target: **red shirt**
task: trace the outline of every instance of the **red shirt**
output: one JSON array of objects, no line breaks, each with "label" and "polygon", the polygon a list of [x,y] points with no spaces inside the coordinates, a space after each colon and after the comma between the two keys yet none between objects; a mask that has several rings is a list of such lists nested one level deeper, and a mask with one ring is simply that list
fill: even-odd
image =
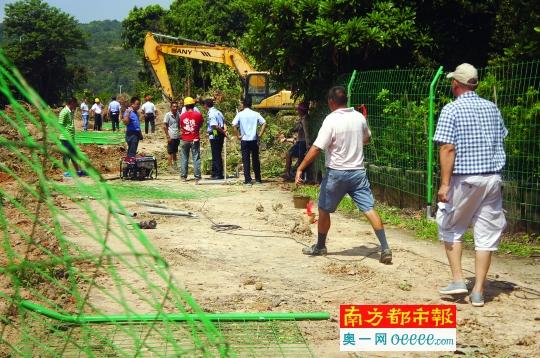
[{"label": "red shirt", "polygon": [[180,125],[182,132],[181,139],[185,141],[196,141],[200,140],[200,129],[203,123],[203,118],[201,113],[190,110],[180,115]]}]

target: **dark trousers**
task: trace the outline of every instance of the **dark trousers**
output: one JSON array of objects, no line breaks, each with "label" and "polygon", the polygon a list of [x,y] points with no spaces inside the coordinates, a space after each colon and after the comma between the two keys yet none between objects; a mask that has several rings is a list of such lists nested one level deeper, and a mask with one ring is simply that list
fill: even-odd
[{"label": "dark trousers", "polygon": [[137,152],[140,134],[136,131],[126,131],[126,135],[125,139],[128,146],[127,157],[135,157]]},{"label": "dark trousers", "polygon": [[155,115],[153,114],[145,114],[145,134],[148,134],[149,132],[149,128],[151,125],[151,133],[155,133]]},{"label": "dark trousers", "polygon": [[214,139],[210,139],[211,150],[212,154],[212,176],[214,177],[223,178],[223,164],[222,151],[224,143],[224,137],[222,134],[218,134]]},{"label": "dark trousers", "polygon": [[119,130],[119,113],[111,113],[110,116],[112,123],[112,131]]},{"label": "dark trousers", "polygon": [[252,159],[253,168],[255,176],[255,180],[260,183],[261,179],[260,167],[259,152],[259,148],[257,140],[251,141],[241,141],[241,148],[243,165],[244,169],[244,173],[245,183],[251,183],[250,166],[250,155]]},{"label": "dark trousers", "polygon": [[99,131],[103,130],[102,129],[102,115],[100,114],[94,114],[94,130]]}]

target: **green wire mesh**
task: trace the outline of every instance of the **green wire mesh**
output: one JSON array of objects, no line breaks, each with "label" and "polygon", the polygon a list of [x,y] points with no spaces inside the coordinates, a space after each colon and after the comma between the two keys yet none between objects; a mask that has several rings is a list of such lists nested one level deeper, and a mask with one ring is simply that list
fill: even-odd
[{"label": "green wire mesh", "polygon": [[[512,230],[517,231],[540,232],[540,61],[487,67],[479,70],[480,85],[477,91],[480,96],[496,103],[502,114],[504,121],[509,133],[505,141],[505,150],[507,159],[503,174],[504,185],[503,192],[504,207],[506,211],[506,215]],[[449,81],[443,80],[439,82],[436,108],[440,109],[453,98]],[[438,165],[434,176],[434,191],[438,188],[438,172]],[[434,155],[438,159],[438,152]]]},{"label": "green wire mesh", "polygon": [[367,120],[372,133],[372,141],[365,151],[366,165],[370,182],[374,190],[377,200],[385,201],[401,207],[425,207],[427,154],[427,119],[429,108],[429,87],[436,70],[430,69],[410,69],[408,70],[387,70],[358,72],[350,86],[351,90],[349,94],[352,105],[358,108],[363,104],[367,109]]},{"label": "green wire mesh", "polygon": [[[186,289],[172,276],[166,263],[155,248],[130,218],[120,215],[125,209],[114,194],[121,190],[108,184],[77,146],[76,155],[70,155],[89,176],[78,178],[72,166],[64,167],[62,155],[69,154],[58,137],[68,133],[58,123],[57,117],[27,84],[19,73],[0,52],[0,102],[7,105],[0,115],[0,356],[40,356],[49,357],[72,356],[122,357],[185,356],[193,357],[230,356],[313,356],[295,322],[260,322],[212,323]],[[126,320],[105,324],[70,324],[24,308],[21,302],[31,302],[63,315],[80,317],[122,315]],[[72,177],[61,183],[52,179],[59,169],[70,172]],[[171,313],[186,316],[183,323],[164,318]],[[143,314],[161,318],[140,323],[133,323]]]}]

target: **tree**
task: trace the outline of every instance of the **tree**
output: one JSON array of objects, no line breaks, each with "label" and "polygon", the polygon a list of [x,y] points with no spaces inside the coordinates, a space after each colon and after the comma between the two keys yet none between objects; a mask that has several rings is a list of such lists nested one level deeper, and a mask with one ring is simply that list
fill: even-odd
[{"label": "tree", "polygon": [[58,9],[40,0],[22,0],[5,6],[4,32],[5,42],[4,49],[6,54],[17,67],[29,83],[49,104],[58,104],[63,97],[70,95],[73,90],[75,78],[84,78],[83,68],[71,66],[67,63],[66,57],[78,49],[86,47],[85,39],[74,18]]}]

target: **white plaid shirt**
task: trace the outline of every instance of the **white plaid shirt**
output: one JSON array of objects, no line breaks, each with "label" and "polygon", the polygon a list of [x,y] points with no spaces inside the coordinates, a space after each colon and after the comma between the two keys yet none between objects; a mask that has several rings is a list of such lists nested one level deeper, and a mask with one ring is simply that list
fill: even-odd
[{"label": "white plaid shirt", "polygon": [[454,144],[456,151],[453,174],[462,175],[500,173],[505,164],[506,157],[504,151],[503,142],[508,132],[505,126],[500,112],[495,104],[478,96],[475,92],[471,91],[463,94],[454,101],[444,106],[441,112],[433,140],[441,144]]}]

